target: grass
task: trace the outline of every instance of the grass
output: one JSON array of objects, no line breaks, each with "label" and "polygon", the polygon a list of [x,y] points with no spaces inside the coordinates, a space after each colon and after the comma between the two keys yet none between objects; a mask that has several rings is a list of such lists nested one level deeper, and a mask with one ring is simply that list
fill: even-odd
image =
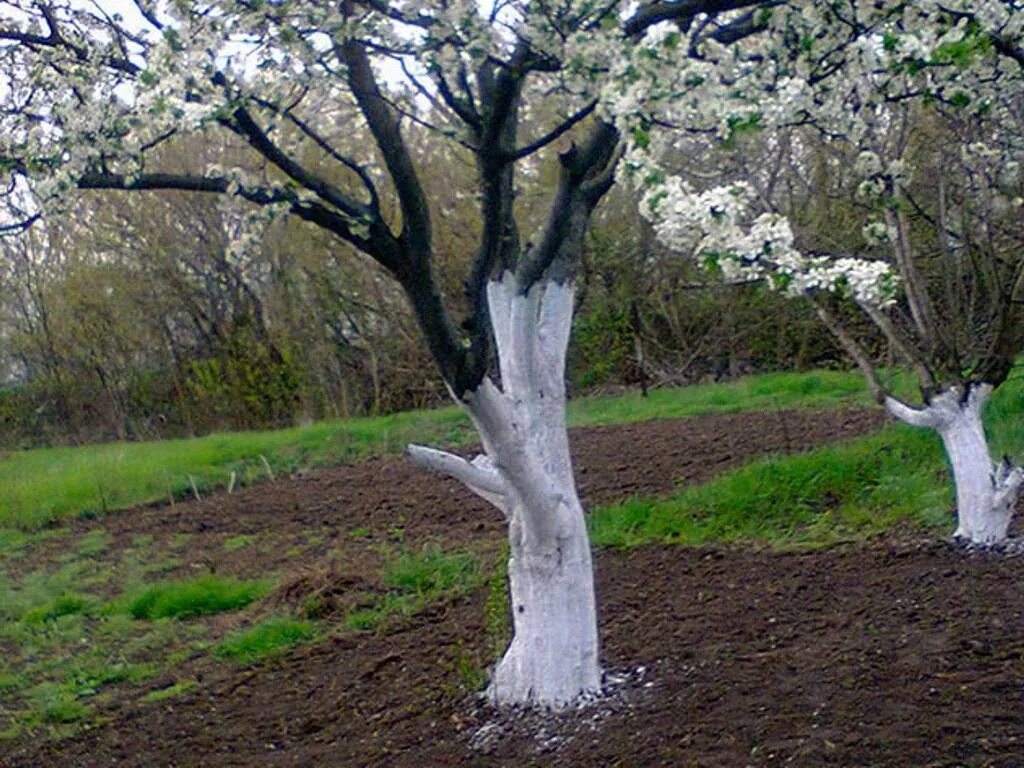
[{"label": "grass", "polygon": [[316,636],[316,630],[312,622],[279,616],[269,618],[253,626],[229,635],[214,651],[215,655],[242,664],[251,664],[277,655],[294,646],[312,639]]},{"label": "grass", "polygon": [[150,585],[128,600],[126,607],[127,612],[137,619],[188,618],[242,609],[266,593],[268,587],[265,582],[253,581],[243,581],[209,575],[187,580],[171,580]]},{"label": "grass", "polygon": [[246,534],[239,534],[225,539],[223,543],[224,550],[228,552],[232,552],[252,545],[257,540],[257,536]]},{"label": "grass", "polygon": [[52,599],[25,612],[21,617],[21,621],[31,624],[40,624],[58,619],[63,616],[68,616],[78,614],[88,614],[96,607],[97,601],[86,595],[71,593],[64,593]]},{"label": "grass", "polygon": [[[471,443],[476,439],[466,416],[454,407],[338,422],[323,422],[302,428],[209,435],[201,438],[144,443],[116,443],[15,452],[0,462],[0,528],[36,531],[72,515],[94,515],[137,504],[171,500],[228,485],[233,474],[242,485],[269,476],[401,450],[410,440],[453,445]],[[636,393],[618,397],[587,397],[571,402],[569,420],[575,426],[681,417],[701,413],[792,407],[815,407],[868,402],[865,387],[856,373],[820,372],[755,376],[732,383],[652,391],[647,399]]]},{"label": "grass", "polygon": [[192,439],[55,448],[15,452],[0,461],[0,527],[37,530],[70,515],[94,515],[131,505],[171,500],[228,485],[233,472],[241,484],[303,468],[340,463],[376,453],[400,451],[410,439],[427,439],[444,442],[464,442],[470,435],[468,420],[453,408],[339,422],[324,422],[301,428],[221,434]]},{"label": "grass", "polygon": [[351,612],[343,619],[344,627],[352,630],[365,631],[378,629],[396,618],[405,618],[414,615],[430,604],[446,597],[464,594],[482,583],[481,566],[477,556],[471,552],[444,552],[435,547],[426,547],[418,553],[404,552],[386,566],[383,578],[384,583],[390,590],[378,596],[367,606]]},{"label": "grass", "polygon": [[599,425],[636,422],[645,420],[682,418],[702,414],[726,413],[793,408],[821,409],[843,405],[870,405],[871,401],[862,378],[857,372],[825,371],[812,371],[803,373],[774,373],[742,378],[731,382],[689,386],[680,388],[653,390],[644,398],[640,392],[632,392],[621,396],[581,398],[570,404],[569,422],[571,426]]},{"label": "grass", "polygon": [[[262,596],[270,585],[264,581],[243,581],[215,576],[152,581],[175,561],[172,540],[161,550],[151,535],[134,536],[130,545],[119,551],[101,529],[75,535],[66,529],[58,550],[33,551],[35,545],[54,539],[53,532],[6,532],[2,542],[9,545],[0,562],[0,742],[28,735],[65,736],[88,725],[96,719],[97,703],[112,685],[137,686],[209,651],[218,641],[230,623],[179,620],[243,608]],[[39,553],[39,563],[15,562],[23,556]]]},{"label": "grass", "polygon": [[[228,623],[177,620],[246,607],[266,593],[268,583],[209,577],[168,581],[165,571],[181,569],[181,553],[197,541],[184,533],[159,543],[150,535],[138,535],[121,552],[101,530],[75,536],[68,528],[37,527],[49,519],[82,511],[72,506],[50,517],[12,516],[8,479],[16,475],[28,483],[30,464],[11,465],[27,457],[46,468],[45,456],[70,456],[64,449],[20,454],[0,462],[0,694],[0,742],[28,731],[62,734],[93,719],[94,699],[110,684],[144,682],[209,652],[228,662],[255,663],[317,636],[318,623],[276,616],[224,636]],[[948,526],[953,493],[936,435],[895,425],[875,436],[790,457],[767,458],[667,498],[635,500],[592,513],[594,544],[624,547],[656,542],[692,543],[757,541],[782,546],[818,544],[869,535],[899,524]],[[430,605],[487,584],[486,631],[492,656],[499,654],[508,636],[508,609],[503,567],[488,575],[475,554],[427,547],[386,556],[378,592],[368,592],[359,608],[342,617],[339,628],[354,631],[380,630],[419,612]],[[591,424],[740,410],[866,402],[859,380],[852,374],[817,373],[760,377],[729,384],[622,397],[578,400],[572,406],[571,423]],[[237,457],[243,448],[255,454],[211,467],[210,478],[252,460],[255,475],[267,473],[260,456],[265,456],[275,472],[399,447],[409,439],[456,443],[472,438],[460,415],[451,409],[399,418],[239,436],[240,443],[221,446],[220,456]],[[103,446],[80,450],[78,461],[102,451],[122,451],[123,471],[140,471],[139,485],[120,488],[125,498],[146,485],[145,472],[175,466],[194,479],[201,494],[207,487],[200,464],[218,452],[209,447],[226,436],[214,436],[172,447],[196,451],[194,458],[164,465],[159,453],[146,457],[145,446]],[[986,412],[994,452],[1019,451],[1024,444],[1024,387],[1019,379],[1001,387]],[[468,687],[479,683],[479,661],[458,650],[450,658]],[[220,551],[261,551],[267,540],[243,534],[223,538]],[[159,701],[189,691],[197,682],[186,680],[143,696],[146,701]],[[109,502],[120,479],[101,463],[88,470],[103,476]],[[26,558],[39,551],[49,558],[49,569],[25,570]],[[352,528],[351,538],[367,538],[369,529]],[[397,527],[390,535],[401,548],[403,531]],[[136,465],[135,448],[143,448],[143,462]],[[39,488],[54,479],[45,470]],[[55,498],[64,492],[55,480]],[[270,434],[270,443],[253,435]]]},{"label": "grass", "polygon": [[198,687],[198,683],[193,680],[183,680],[163,688],[151,691],[142,697],[142,701],[149,703],[165,701],[184,694]]},{"label": "grass", "polygon": [[[823,544],[882,533],[900,524],[927,528],[952,527],[953,485],[937,433],[893,424],[876,435],[791,456],[763,458],[698,486],[693,486],[667,498],[637,499],[595,510],[589,520],[594,546],[628,547],[658,542],[691,545],[753,541],[785,545]],[[993,454],[1019,455],[1024,442],[1024,377],[1016,377],[998,389],[986,409],[985,418]]]},{"label": "grass", "polygon": [[901,522],[932,527],[949,523],[953,492],[944,475],[941,447],[935,435],[895,425],[874,436],[789,457],[763,459],[664,499],[637,499],[596,510],[589,520],[594,545],[626,547],[658,542],[698,545],[714,542],[760,541],[764,542],[821,543],[882,532]]},{"label": "grass", "polygon": [[384,583],[389,586],[404,593],[427,595],[442,593],[467,584],[475,584],[479,574],[479,563],[475,555],[469,552],[446,553],[436,547],[425,547],[420,553],[403,552],[384,571]]}]

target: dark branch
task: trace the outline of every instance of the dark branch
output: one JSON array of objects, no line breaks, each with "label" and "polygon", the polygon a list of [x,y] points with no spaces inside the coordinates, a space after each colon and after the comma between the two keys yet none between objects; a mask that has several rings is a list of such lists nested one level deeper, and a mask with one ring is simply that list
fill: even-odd
[{"label": "dark branch", "polygon": [[428,201],[401,132],[397,113],[380,91],[365,48],[356,40],[347,39],[336,47],[346,65],[348,82],[386,166],[397,195],[402,216],[402,231],[397,240],[397,262],[392,272],[404,289],[423,334],[443,377],[458,398],[476,387],[480,379],[468,364],[466,351],[448,313],[433,271],[432,229]]},{"label": "dark branch", "polygon": [[525,254],[517,271],[517,277],[520,288],[525,291],[541,279],[561,281],[571,278],[578,262],[591,212],[611,185],[614,169],[620,155],[618,150],[619,134],[612,124],[597,122],[582,147],[574,146],[560,156],[561,170],[558,186],[551,207],[548,220],[541,234],[540,241]]},{"label": "dark branch", "polygon": [[370,196],[369,209],[375,216],[380,214],[379,194],[373,181],[364,167],[337,151],[326,139],[289,109],[281,110],[272,103],[264,100],[257,100],[259,104],[285,117],[330,157],[356,174]]},{"label": "dark branch", "polygon": [[531,143],[515,151],[508,159],[514,161],[522,159],[536,152],[555,141],[593,113],[597,105],[597,100],[591,102],[571,116],[550,132]]},{"label": "dark branch", "polygon": [[663,21],[674,21],[686,26],[699,14],[716,14],[748,8],[757,5],[773,6],[779,2],[770,2],[766,3],[762,0],[664,0],[643,6],[624,24],[623,31],[627,36],[637,36],[643,34],[647,28]]},{"label": "dark branch", "polygon": [[238,127],[253,148],[298,184],[313,192],[347,216],[353,218],[371,220],[375,217],[374,212],[370,207],[352,199],[336,188],[309,171],[283,152],[267,135],[244,108],[238,108],[233,115],[233,124]]}]

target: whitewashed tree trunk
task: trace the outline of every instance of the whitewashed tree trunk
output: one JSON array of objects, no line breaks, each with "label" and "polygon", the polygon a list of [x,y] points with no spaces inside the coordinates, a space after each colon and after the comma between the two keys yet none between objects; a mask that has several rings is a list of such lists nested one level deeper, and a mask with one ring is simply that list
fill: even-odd
[{"label": "whitewashed tree trunk", "polygon": [[1024,482],[1024,469],[1005,461],[993,462],[989,452],[982,422],[982,410],[993,388],[989,384],[969,385],[966,399],[959,388],[952,388],[933,398],[930,404],[923,408],[913,408],[891,397],[886,399],[887,410],[898,419],[913,426],[934,428],[941,436],[952,470],[956,488],[958,525],[954,535],[978,544],[992,544],[1006,540],[1012,516]]},{"label": "whitewashed tree trunk", "polygon": [[526,293],[519,292],[511,273],[488,285],[488,303],[495,335],[501,376],[500,387],[489,378],[458,401],[472,417],[485,451],[470,462],[455,455],[418,446],[410,446],[407,453],[421,465],[452,475],[500,509],[508,522],[510,553],[508,568],[514,635],[506,653],[494,669],[488,693],[496,705],[537,704],[559,707],[600,688],[596,610],[590,549],[583,511],[577,495],[572,471],[566,423],[564,368],[573,310],[573,286],[569,283],[548,282],[535,285]]}]

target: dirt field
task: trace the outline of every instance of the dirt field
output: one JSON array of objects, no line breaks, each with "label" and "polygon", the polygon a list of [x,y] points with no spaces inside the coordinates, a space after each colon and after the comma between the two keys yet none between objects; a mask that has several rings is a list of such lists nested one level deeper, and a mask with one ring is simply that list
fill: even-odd
[{"label": "dirt field", "polygon": [[[555,717],[499,716],[465,691],[459,669],[465,659],[484,664],[484,590],[433,608],[387,634],[336,633],[259,667],[242,669],[193,658],[180,672],[202,681],[198,689],[165,702],[141,704],[137,690],[109,700],[99,726],[61,742],[24,738],[0,754],[0,766],[139,766],[512,766],[953,766],[1019,768],[1024,759],[1024,559],[963,553],[943,543],[897,538],[812,552],[782,554],[735,549],[651,547],[597,554],[604,663],[613,678],[609,699],[595,706]],[[77,526],[106,529],[114,545],[145,533],[160,541],[191,534],[182,573],[202,568],[243,575],[276,572],[295,588],[326,559],[342,564],[328,571],[340,597],[373,572],[376,546],[389,541],[454,543],[494,554],[503,534],[497,514],[447,480],[418,472],[402,460],[380,459],[186,504],[135,510]],[[668,491],[682,483],[699,481],[765,452],[795,450],[868,432],[880,423],[877,413],[851,412],[826,416],[792,412],[710,417],[575,431],[573,441],[582,493],[589,505]],[[225,552],[224,537],[250,535],[269,546]]]}]

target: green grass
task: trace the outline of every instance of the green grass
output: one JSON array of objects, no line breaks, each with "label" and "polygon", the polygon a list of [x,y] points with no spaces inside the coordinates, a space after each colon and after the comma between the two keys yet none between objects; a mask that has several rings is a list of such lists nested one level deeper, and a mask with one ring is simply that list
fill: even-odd
[{"label": "green grass", "polygon": [[[821,544],[882,533],[900,524],[927,528],[952,527],[953,486],[940,440],[935,432],[892,424],[878,434],[792,456],[763,458],[701,485],[690,487],[668,498],[635,500],[595,510],[589,520],[594,545],[626,547],[656,542],[669,542],[692,545],[754,541],[782,544]],[[1024,377],[1013,378],[996,391],[985,412],[986,426],[994,455],[1007,452],[1019,461],[1024,442]]]},{"label": "green grass", "polygon": [[405,618],[416,614],[429,604],[447,596],[462,595],[482,583],[481,567],[477,556],[470,552],[444,552],[437,548],[427,546],[418,553],[404,552],[385,567],[383,580],[389,591],[376,597],[369,606],[351,612],[345,616],[343,623],[349,629],[360,631],[375,630],[396,618]]},{"label": "green grass", "polygon": [[172,580],[150,585],[137,594],[128,599],[125,610],[136,619],[187,618],[241,609],[265,594],[268,588],[265,582],[243,581],[210,575],[188,580]]},{"label": "green grass", "polygon": [[[201,622],[180,622],[176,618],[239,608],[265,592],[267,584],[209,577],[177,582],[165,582],[125,590],[124,584],[143,584],[152,566],[161,560],[153,551],[126,550],[119,559],[110,550],[106,536],[86,534],[67,541],[63,553],[50,553],[48,564],[31,571],[10,571],[0,568],[0,703],[0,743],[25,733],[65,735],[95,719],[92,699],[114,684],[138,685],[174,667],[173,657],[190,658],[209,646],[209,627]],[[137,543],[144,548],[151,542],[141,539]],[[118,592],[125,596],[110,601]]]},{"label": "green grass", "polygon": [[87,718],[91,713],[91,708],[63,686],[51,682],[47,682],[34,687],[28,694],[30,710],[26,718],[29,724],[63,724],[75,722]]},{"label": "green grass", "polygon": [[902,522],[925,526],[938,526],[949,523],[953,489],[945,477],[941,446],[934,434],[894,425],[878,435],[793,456],[763,459],[664,499],[638,499],[596,510],[589,518],[594,545],[629,547],[658,541],[693,545],[742,541],[821,543],[882,532]]},{"label": "green grass", "polygon": [[234,472],[238,483],[248,483],[268,476],[267,465],[276,476],[311,466],[334,464],[381,452],[398,452],[411,439],[460,442],[468,439],[468,421],[454,408],[340,422],[325,422],[293,429],[212,435],[194,439],[141,443],[120,443],[14,452],[0,464],[0,526],[36,530],[69,515],[92,515],[127,506],[184,497],[216,487],[227,487]]},{"label": "green grass", "polygon": [[142,701],[148,703],[164,701],[174,698],[190,691],[198,687],[198,682],[191,680],[180,681],[169,686],[149,692],[142,697]]},{"label": "green grass", "polygon": [[71,593],[64,593],[41,605],[34,606],[23,614],[21,621],[31,624],[40,624],[58,619],[63,616],[90,613],[96,606],[98,601],[86,595]]},{"label": "green grass", "polygon": [[706,384],[671,389],[651,390],[646,398],[639,392],[613,397],[592,397],[576,399],[570,406],[569,421],[571,426],[629,423],[647,420],[682,418],[702,414],[795,408],[820,409],[842,405],[870,405],[871,401],[862,377],[857,372],[814,371],[803,373],[776,373],[747,377],[726,383]]},{"label": "green grass", "polygon": [[30,614],[43,617],[44,622],[46,612],[53,612],[54,616],[81,611],[69,610],[69,601],[73,603],[81,592],[106,582],[109,577],[109,571],[90,562],[81,560],[66,563],[55,571],[39,570],[28,573],[17,580],[0,569],[0,620],[17,621]]},{"label": "green grass", "polygon": [[214,651],[215,655],[243,664],[251,664],[275,656],[296,645],[313,639],[317,632],[312,622],[279,616],[267,619],[253,626],[229,635]]},{"label": "green grass", "polygon": [[386,567],[384,574],[384,584],[405,593],[428,595],[441,593],[463,585],[475,583],[479,575],[479,562],[474,554],[467,552],[446,553],[439,549],[426,546],[420,553],[405,552]]},{"label": "green grass", "polygon": [[[324,422],[301,428],[210,435],[202,438],[145,443],[116,443],[15,452],[0,462],[0,527],[35,531],[70,515],[93,515],[132,505],[175,499],[227,485],[233,473],[240,484],[268,477],[267,467],[276,474],[359,459],[371,454],[398,452],[410,441],[456,445],[476,441],[467,417],[454,407],[337,422]],[[789,407],[825,407],[842,403],[867,403],[866,390],[857,373],[813,372],[800,374],[773,374],[722,384],[653,391],[646,399],[637,393],[619,397],[583,397],[570,404],[570,423],[577,426],[686,416],[701,413]]]},{"label": "green grass", "polygon": [[223,542],[223,548],[228,552],[232,552],[250,546],[257,540],[257,536],[246,534],[240,534],[235,536],[226,538]]}]

